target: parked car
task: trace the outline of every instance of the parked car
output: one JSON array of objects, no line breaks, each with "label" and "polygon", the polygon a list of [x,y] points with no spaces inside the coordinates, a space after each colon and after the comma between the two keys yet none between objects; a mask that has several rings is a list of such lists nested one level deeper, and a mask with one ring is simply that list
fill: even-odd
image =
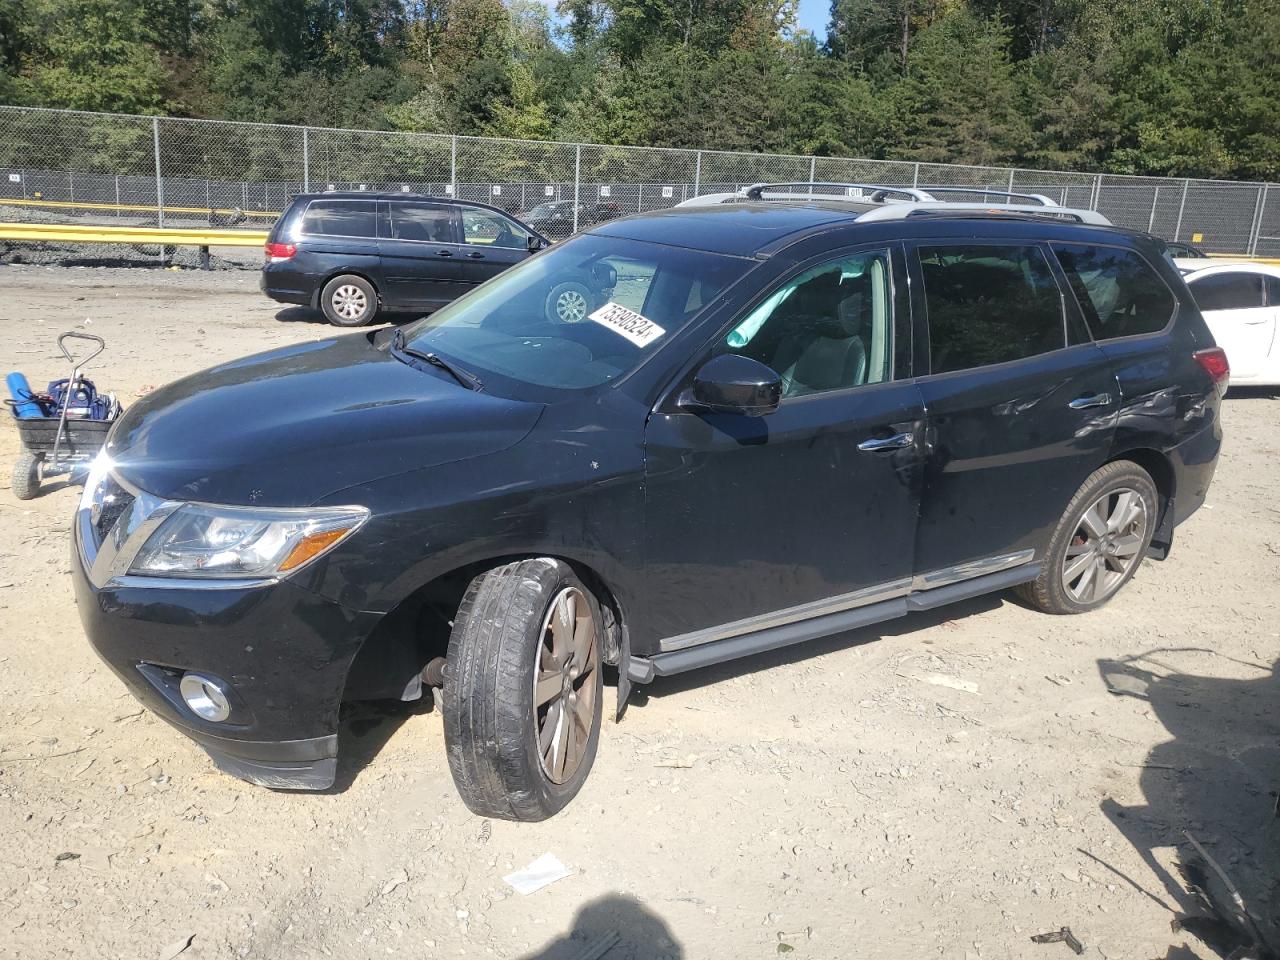
[{"label": "parked car", "polygon": [[1172,258],[1191,259],[1208,259],[1208,254],[1201,248],[1192,244],[1178,241],[1166,241],[1166,251]]},{"label": "parked car", "polygon": [[1280,321],[1280,267],[1252,261],[1180,259],[1176,262],[1198,306],[1216,341],[1225,351],[1230,363],[1232,383],[1242,385],[1280,385],[1280,346],[1277,342],[1277,326]]},{"label": "parked car", "polygon": [[[604,664],[617,666],[619,714],[634,684],[1016,586],[1026,603],[1052,614],[1087,614],[1112,599],[1148,556],[1164,559],[1179,525],[1203,503],[1219,456],[1225,359],[1159,240],[1110,227],[1096,213],[1027,204],[886,203],[817,197],[670,210],[611,221],[550,248],[420,322],[274,349],[187,377],[142,398],[120,419],[91,475],[75,520],[75,591],[87,634],[100,654],[142,702],[203,746],[221,769],[268,787],[323,789],[334,781],[342,700],[418,696],[423,684],[440,685],[447,760],[465,803],[482,815],[536,821],[559,811],[583,786],[601,738]],[[583,318],[547,309],[557,289],[589,278],[599,305]]]},{"label": "parked car", "polygon": [[[524,222],[544,236],[557,240],[567,238],[575,231],[574,214],[574,200],[551,201],[535,206],[521,216]],[[608,201],[579,202],[576,229],[580,230],[617,217],[621,213],[618,204]]]},{"label": "parked car", "polygon": [[332,325],[354,327],[371,323],[381,312],[410,311],[422,313],[440,308],[549,243],[545,236],[495,207],[486,204],[398,193],[330,192],[297,195],[272,228],[266,244],[260,289],[275,301],[319,308]]}]

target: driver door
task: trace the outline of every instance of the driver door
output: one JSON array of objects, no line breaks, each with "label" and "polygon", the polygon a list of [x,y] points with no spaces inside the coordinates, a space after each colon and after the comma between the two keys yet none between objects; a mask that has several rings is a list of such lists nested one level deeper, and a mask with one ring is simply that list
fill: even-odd
[{"label": "driver door", "polygon": [[910,582],[919,497],[922,402],[910,371],[910,321],[901,248],[857,249],[807,263],[759,300],[717,335],[694,370],[713,355],[736,352],[768,365],[783,377],[783,397],[776,411],[763,417],[685,410],[668,402],[651,417],[646,432],[646,563],[649,579],[648,607],[661,651],[681,649],[906,594]]}]

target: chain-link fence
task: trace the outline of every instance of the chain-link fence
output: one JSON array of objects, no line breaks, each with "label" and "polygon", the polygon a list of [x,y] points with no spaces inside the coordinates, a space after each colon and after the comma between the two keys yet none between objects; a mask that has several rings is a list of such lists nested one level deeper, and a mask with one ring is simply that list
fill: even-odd
[{"label": "chain-link fence", "polygon": [[628,213],[662,209],[699,194],[733,190],[760,181],[831,181],[921,187],[944,186],[1043,194],[1062,204],[1099,210],[1116,224],[1199,245],[1211,252],[1280,256],[1280,190],[1276,184],[1177,179],[855,159],[565,143],[129,116],[0,106],[0,218],[30,220],[264,228],[295,194],[304,190],[357,189],[403,191],[478,200],[536,218],[538,205],[561,202],[578,227]]}]

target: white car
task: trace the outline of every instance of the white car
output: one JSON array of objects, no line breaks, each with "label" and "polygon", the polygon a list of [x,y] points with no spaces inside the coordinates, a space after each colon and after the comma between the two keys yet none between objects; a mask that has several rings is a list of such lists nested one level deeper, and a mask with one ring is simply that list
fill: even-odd
[{"label": "white car", "polygon": [[1280,344],[1277,340],[1277,327],[1280,320],[1280,267],[1254,261],[1233,261],[1178,258],[1174,262],[1182,273],[1218,345],[1225,350],[1230,366],[1231,385],[1280,385]]}]

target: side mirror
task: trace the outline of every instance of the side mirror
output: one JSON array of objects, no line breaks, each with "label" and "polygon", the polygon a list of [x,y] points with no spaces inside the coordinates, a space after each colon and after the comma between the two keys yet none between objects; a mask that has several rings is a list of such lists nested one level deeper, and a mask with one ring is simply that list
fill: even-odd
[{"label": "side mirror", "polygon": [[782,383],[780,375],[768,366],[749,358],[733,354],[722,354],[711,359],[696,372],[692,386],[681,399],[681,406],[696,409],[739,414],[756,417],[772,413],[779,405],[782,394]]},{"label": "side mirror", "polygon": [[544,248],[544,243],[540,237],[531,234],[526,237],[526,248],[529,253],[535,253]]}]

